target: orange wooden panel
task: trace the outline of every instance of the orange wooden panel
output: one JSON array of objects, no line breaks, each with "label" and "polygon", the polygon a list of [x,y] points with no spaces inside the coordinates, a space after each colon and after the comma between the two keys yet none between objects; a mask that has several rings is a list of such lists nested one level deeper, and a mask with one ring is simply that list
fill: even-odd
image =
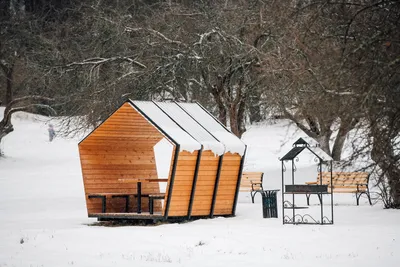
[{"label": "orange wooden panel", "polygon": [[[84,140],[80,143],[79,148],[85,192],[86,196],[89,194],[102,193],[137,193],[136,183],[127,183],[120,180],[122,178],[157,178],[157,173],[155,162],[153,147],[164,136],[139,113],[127,103],[126,103],[95,130]],[[124,199],[107,197],[107,212],[119,212],[123,211],[125,203]],[[101,212],[101,201],[98,199],[89,199],[86,197],[88,213],[97,213]],[[159,193],[159,183],[142,183],[142,193]],[[161,212],[161,207],[160,201],[155,201],[155,212]],[[143,211],[146,211],[148,201],[147,197],[142,199]],[[133,209],[136,204],[132,197],[131,205]]]},{"label": "orange wooden panel", "polygon": [[[198,151],[191,153],[184,151],[180,151],[178,157],[178,162],[176,170],[171,199],[168,216],[179,216],[175,214],[187,215],[194,174],[195,170],[195,164],[197,159]],[[186,168],[182,170],[182,166],[191,166],[191,169]],[[187,164],[181,164],[185,162]]]},{"label": "orange wooden panel", "polygon": [[209,151],[203,151],[201,157],[198,176],[196,186],[192,210],[192,214],[199,215],[209,215],[211,210],[211,203],[213,195],[218,166],[219,158],[214,156],[213,152]]},{"label": "orange wooden panel", "polygon": [[84,176],[89,177],[91,177],[99,175],[101,175],[97,177],[102,177],[104,176],[109,177],[128,178],[140,176],[143,177],[149,177],[154,178],[152,177],[157,176],[157,171],[155,170],[137,170],[133,169],[135,170],[121,170],[117,173],[113,170],[85,170],[85,172]]},{"label": "orange wooden panel", "polygon": [[[214,210],[214,214],[219,215],[223,214],[226,215],[230,215],[232,214],[234,198],[235,196],[237,183],[239,175],[241,157],[239,154],[225,153],[222,164],[222,169],[218,187],[215,205]],[[227,204],[231,211],[227,214]],[[227,168],[227,166],[231,167],[233,168]],[[229,165],[226,164],[229,163]]]}]

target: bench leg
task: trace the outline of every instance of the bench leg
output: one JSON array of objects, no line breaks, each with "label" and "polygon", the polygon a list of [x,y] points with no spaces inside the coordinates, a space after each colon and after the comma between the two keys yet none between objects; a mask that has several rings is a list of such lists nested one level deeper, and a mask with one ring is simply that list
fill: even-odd
[{"label": "bench leg", "polygon": [[126,201],[125,212],[128,213],[129,212],[129,208],[130,200],[129,196],[126,197]]},{"label": "bench leg", "polygon": [[154,199],[151,197],[149,197],[149,213],[152,214],[153,214],[153,203]]},{"label": "bench leg", "polygon": [[322,205],[322,194],[317,194],[321,205]]},{"label": "bench leg", "polygon": [[251,197],[252,201],[253,204],[254,202],[254,197],[253,192],[250,192]]},{"label": "bench leg", "polygon": [[102,213],[106,213],[106,198],[105,195],[102,199]]},{"label": "bench leg", "polygon": [[362,194],[366,194],[368,198],[369,204],[372,205],[372,201],[371,200],[369,191],[365,192],[356,192],[356,203],[358,207],[359,205],[359,200]]},{"label": "bench leg", "polygon": [[95,198],[100,198],[102,201],[102,213],[106,213],[106,196],[101,196],[95,195],[97,196],[90,196],[89,194],[88,198],[90,199]]},{"label": "bench leg", "polygon": [[306,194],[307,202],[307,206],[311,205],[309,204],[309,200],[311,195],[310,194]]},{"label": "bench leg", "polygon": [[251,190],[250,195],[251,193],[252,203],[254,203],[254,199],[256,194],[258,193],[262,194],[262,192],[260,191],[252,191]]},{"label": "bench leg", "polygon": [[140,214],[142,210],[141,205],[141,182],[138,182],[137,185],[137,213]]},{"label": "bench leg", "polygon": [[359,206],[359,199],[361,195],[361,193],[356,192],[356,205]]}]

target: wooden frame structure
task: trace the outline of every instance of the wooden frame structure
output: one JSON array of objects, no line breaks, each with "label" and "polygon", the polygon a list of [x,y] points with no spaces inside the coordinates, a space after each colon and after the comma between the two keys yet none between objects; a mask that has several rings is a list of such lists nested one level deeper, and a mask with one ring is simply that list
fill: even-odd
[{"label": "wooden frame structure", "polygon": [[140,101],[129,100],[123,104],[101,124],[79,143],[79,149],[88,215],[100,219],[144,219],[161,220],[186,219],[219,216],[233,216],[235,211],[246,150],[246,145],[229,131],[198,103],[188,103]]}]

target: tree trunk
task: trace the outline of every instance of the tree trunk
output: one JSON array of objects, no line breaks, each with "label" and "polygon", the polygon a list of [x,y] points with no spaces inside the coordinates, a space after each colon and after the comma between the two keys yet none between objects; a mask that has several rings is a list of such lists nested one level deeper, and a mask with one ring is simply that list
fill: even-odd
[{"label": "tree trunk", "polygon": [[231,108],[229,110],[230,128],[233,134],[235,134],[237,137],[239,134],[239,128],[237,118],[237,113],[235,108],[231,106]]},{"label": "tree trunk", "polygon": [[388,177],[390,189],[390,193],[393,201],[393,208],[400,209],[400,169],[395,167],[389,172]]},{"label": "tree trunk", "polygon": [[240,92],[236,96],[234,100],[229,103],[229,112],[230,126],[232,133],[233,133],[239,138],[241,138],[242,134],[246,131],[245,124],[245,118],[244,114],[245,110],[245,101],[246,97]]},{"label": "tree trunk", "polygon": [[249,107],[248,105],[250,123],[259,122],[263,119],[261,113],[260,104],[260,95],[255,93],[254,93],[250,95],[249,100]]},{"label": "tree trunk", "polygon": [[6,78],[6,87],[5,102],[5,106],[7,106],[13,99],[13,75],[15,63],[12,63],[11,66],[8,66],[9,64],[4,63],[0,61],[0,67],[4,74]]},{"label": "tree trunk", "polygon": [[390,195],[390,199],[385,201],[387,204],[387,208],[393,208],[400,209],[400,169],[398,164],[398,160],[394,151],[391,140],[384,131],[388,129],[386,127],[384,130],[378,129],[373,129],[372,132],[373,140],[373,144],[371,152],[371,157],[374,162],[378,165],[382,172],[382,176],[386,176],[390,189],[389,191]]},{"label": "tree trunk", "polygon": [[3,18],[8,18],[10,15],[10,0],[0,0],[0,17]]},{"label": "tree trunk", "polygon": [[[7,118],[10,118],[6,115],[6,111],[5,110],[4,115],[3,119],[0,122],[0,145],[4,136],[5,137],[8,134],[12,132],[14,129],[10,119]],[[2,152],[0,147],[0,155],[4,154],[3,153],[3,150]],[[7,108],[6,109],[7,111]]]},{"label": "tree trunk", "polygon": [[390,201],[384,201],[388,204],[386,208],[393,208],[400,209],[400,168],[395,165],[397,164],[392,164],[388,158],[384,155],[380,155],[382,156],[377,156],[373,157],[373,159],[378,165],[383,172],[383,173],[387,178],[390,189],[389,188],[390,197]]},{"label": "tree trunk", "polygon": [[219,120],[223,125],[227,126],[227,112],[225,106],[222,104],[218,104],[219,116],[218,115]]},{"label": "tree trunk", "polygon": [[341,125],[341,127],[340,127],[333,146],[332,151],[332,156],[333,160],[338,161],[340,161],[342,152],[346,138],[349,131],[346,127]]},{"label": "tree trunk", "polygon": [[5,74],[6,74],[6,94],[5,105],[7,106],[13,99],[13,73],[14,67],[12,66],[13,67],[9,68]]},{"label": "tree trunk", "polygon": [[245,99],[242,99],[239,104],[238,112],[237,115],[238,125],[238,129],[239,131],[237,136],[240,138],[241,138],[242,134],[246,131],[245,122],[245,116],[244,116],[246,104],[245,106]]},{"label": "tree trunk", "polygon": [[214,98],[217,104],[219,114],[218,117],[220,121],[223,125],[227,126],[227,110],[223,102],[222,95],[221,97],[222,91],[222,89],[220,88],[212,88],[210,91]]},{"label": "tree trunk", "polygon": [[330,139],[330,134],[326,133],[322,135],[320,135],[316,138],[318,143],[320,144],[320,148],[329,155],[332,155],[330,149],[329,141]]},{"label": "tree trunk", "polygon": [[348,120],[341,118],[341,124],[337,135],[332,149],[332,158],[336,161],[340,161],[342,152],[346,138],[349,132],[358,124],[359,120],[360,119],[354,118],[350,118],[352,119]]}]

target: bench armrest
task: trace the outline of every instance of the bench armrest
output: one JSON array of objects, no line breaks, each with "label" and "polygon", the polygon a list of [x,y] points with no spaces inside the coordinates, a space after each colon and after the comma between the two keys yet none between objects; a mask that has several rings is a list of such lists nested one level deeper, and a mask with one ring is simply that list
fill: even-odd
[{"label": "bench armrest", "polygon": [[314,181],[310,182],[304,182],[309,185],[315,184],[319,183],[317,181]]},{"label": "bench armrest", "polygon": [[252,191],[255,191],[254,187],[252,186],[256,185],[260,185],[262,190],[263,188],[262,183],[260,182],[254,182],[250,181],[251,183]]},{"label": "bench armrest", "polygon": [[358,183],[356,184],[357,188],[357,191],[361,191],[359,190],[360,188],[358,187],[362,186],[366,186],[366,187],[368,191],[368,184],[366,183]]}]

